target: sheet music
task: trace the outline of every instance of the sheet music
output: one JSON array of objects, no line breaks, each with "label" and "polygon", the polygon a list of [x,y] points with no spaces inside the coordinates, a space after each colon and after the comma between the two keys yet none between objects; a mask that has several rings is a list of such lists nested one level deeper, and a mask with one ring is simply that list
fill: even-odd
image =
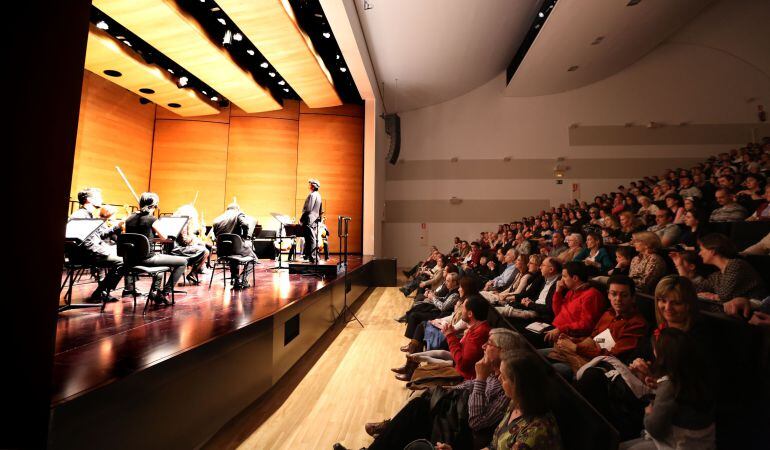
[{"label": "sheet music", "polygon": [[547,323],[539,322],[533,322],[526,326],[525,328],[530,331],[537,333],[542,333],[549,328],[552,328],[552,325]]},{"label": "sheet music", "polygon": [[164,236],[174,238],[179,235],[189,219],[188,217],[165,216],[160,218],[154,223],[154,227],[158,229]]},{"label": "sheet music", "polygon": [[96,218],[94,219],[70,219],[67,223],[65,233],[65,239],[75,239],[83,242],[105,222],[101,219]]}]

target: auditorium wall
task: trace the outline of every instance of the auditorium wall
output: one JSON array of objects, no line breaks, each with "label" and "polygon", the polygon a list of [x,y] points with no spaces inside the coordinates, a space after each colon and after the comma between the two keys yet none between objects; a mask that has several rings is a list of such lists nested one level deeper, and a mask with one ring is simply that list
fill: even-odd
[{"label": "auditorium wall", "polygon": [[[755,31],[763,27],[760,15],[751,12],[760,2],[741,0],[742,8],[727,2],[719,2],[632,66],[599,82],[568,92],[539,97],[517,98],[504,96],[505,73],[454,100],[416,110],[401,113],[402,123],[401,161],[387,168],[385,219],[383,230],[384,256],[396,257],[405,266],[424,256],[431,244],[446,250],[455,235],[469,240],[477,237],[479,231],[496,229],[497,225],[576,198],[587,199],[644,175],[657,174],[668,167],[689,167],[709,156],[770,133],[770,126],[758,123],[756,111],[758,103],[770,108],[770,56],[764,51]],[[563,184],[557,184],[553,171],[558,162],[566,168]],[[663,124],[660,128],[646,128],[649,122]]]},{"label": "auditorium wall", "polygon": [[102,187],[106,202],[133,205],[135,201],[115,170],[118,164],[138,192],[148,190],[159,193],[162,212],[171,211],[197,197],[196,206],[208,224],[234,199],[266,229],[277,229],[278,223],[269,213],[277,212],[299,219],[307,191],[307,178],[319,178],[331,235],[330,244],[332,253],[338,250],[337,215],[352,216],[349,241],[349,252],[362,252],[363,188],[363,105],[345,105],[334,108],[312,109],[297,101],[286,101],[282,110],[251,115],[234,106],[223,108],[219,115],[185,118],[153,105],[140,105],[138,96],[86,71],[82,97],[75,165],[71,196],[75,199],[77,190],[85,186]]}]

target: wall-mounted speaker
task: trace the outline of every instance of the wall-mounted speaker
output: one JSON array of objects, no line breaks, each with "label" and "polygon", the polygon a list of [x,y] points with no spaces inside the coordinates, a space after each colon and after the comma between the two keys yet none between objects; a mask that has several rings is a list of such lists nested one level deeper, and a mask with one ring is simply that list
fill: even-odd
[{"label": "wall-mounted speaker", "polygon": [[396,164],[399,157],[400,149],[400,117],[396,114],[383,114],[382,117],[385,122],[385,133],[390,137],[389,148],[387,158],[391,164]]}]

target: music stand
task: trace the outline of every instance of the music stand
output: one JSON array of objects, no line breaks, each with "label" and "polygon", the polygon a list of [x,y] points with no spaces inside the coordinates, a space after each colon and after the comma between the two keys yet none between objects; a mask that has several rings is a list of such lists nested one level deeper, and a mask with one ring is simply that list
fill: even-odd
[{"label": "music stand", "polygon": [[272,238],[273,242],[278,241],[277,255],[278,261],[278,266],[273,268],[276,270],[288,269],[288,267],[282,267],[282,243],[284,239],[294,239],[294,236],[287,236],[287,226],[290,231],[294,231],[294,225],[292,219],[288,216],[283,214],[272,212],[274,213],[269,213],[280,223],[277,235]]},{"label": "music stand", "polygon": [[[347,257],[348,247],[347,242],[349,231],[349,223],[351,218],[347,216],[338,216],[338,236],[340,240],[340,253],[343,260],[340,264],[344,267],[344,273],[343,277],[344,281],[344,289],[343,306],[337,318],[348,322],[357,321],[363,329],[364,325],[358,318],[347,303],[347,294],[348,290],[347,279]],[[349,313],[353,317],[350,319],[346,318]],[[343,248],[343,240],[344,242],[344,251]]]},{"label": "music stand", "polygon": [[[76,218],[68,220],[65,231],[65,246],[74,249],[78,248],[93,234],[102,226],[104,220],[97,218]],[[92,266],[89,264],[79,263],[70,259],[66,277],[61,287],[67,286],[67,291],[65,295],[65,304],[58,308],[58,312],[62,312],[71,309],[102,307],[102,303],[86,303],[72,304],[72,292],[76,276],[79,280],[82,274],[82,270]],[[71,258],[73,255],[67,255]]]},{"label": "music stand", "polygon": [[162,216],[153,224],[155,228],[168,238],[174,240],[179,236],[189,220],[189,217],[185,216]]}]

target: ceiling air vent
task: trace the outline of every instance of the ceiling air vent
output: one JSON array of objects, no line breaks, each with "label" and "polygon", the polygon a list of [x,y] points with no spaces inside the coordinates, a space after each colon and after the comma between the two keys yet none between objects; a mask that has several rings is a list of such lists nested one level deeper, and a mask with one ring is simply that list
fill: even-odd
[{"label": "ceiling air vent", "polygon": [[627,4],[627,6],[632,6],[636,5],[642,1],[640,0],[629,0]]}]

